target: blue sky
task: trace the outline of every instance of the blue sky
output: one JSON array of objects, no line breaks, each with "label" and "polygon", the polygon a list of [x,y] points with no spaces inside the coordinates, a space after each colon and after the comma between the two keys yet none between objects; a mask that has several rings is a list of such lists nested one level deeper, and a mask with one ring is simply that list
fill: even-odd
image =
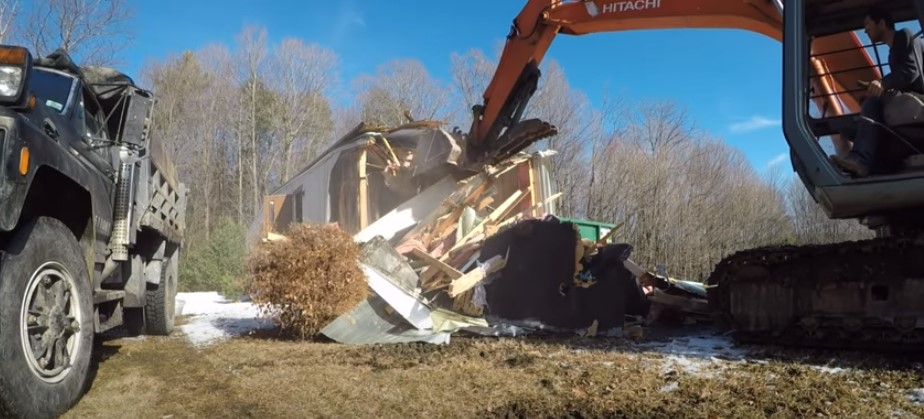
[{"label": "blue sky", "polygon": [[[271,42],[291,35],[332,48],[340,54],[343,80],[351,80],[361,73],[373,73],[377,65],[396,58],[416,58],[424,63],[433,76],[448,81],[450,54],[478,47],[490,55],[507,34],[511,22],[522,7],[524,1],[426,2],[418,0],[367,1],[355,0],[316,1],[267,0],[163,0],[151,1],[129,0],[136,9],[134,44],[123,54],[128,63],[126,70],[134,77],[147,58],[162,58],[211,43],[233,44],[234,37],[247,23],[266,26]],[[559,35],[546,56],[559,60],[573,87],[582,90],[598,106],[604,89],[629,95],[631,99],[670,98],[685,108],[698,125],[743,151],[759,172],[774,162],[784,164],[788,173],[788,150],[780,128],[781,44],[762,35],[736,30],[695,30],[656,30],[594,34],[579,37]]]}]

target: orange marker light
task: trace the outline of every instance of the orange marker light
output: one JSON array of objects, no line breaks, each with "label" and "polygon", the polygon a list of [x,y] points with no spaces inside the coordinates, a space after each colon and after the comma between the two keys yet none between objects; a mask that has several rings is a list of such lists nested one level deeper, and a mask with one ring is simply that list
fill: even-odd
[{"label": "orange marker light", "polygon": [[20,174],[24,176],[28,173],[29,165],[29,149],[26,147],[22,147],[20,155],[19,170]]},{"label": "orange marker light", "polygon": [[0,48],[0,63],[5,64],[20,65],[24,65],[26,62],[26,56],[27,51],[23,48]]}]

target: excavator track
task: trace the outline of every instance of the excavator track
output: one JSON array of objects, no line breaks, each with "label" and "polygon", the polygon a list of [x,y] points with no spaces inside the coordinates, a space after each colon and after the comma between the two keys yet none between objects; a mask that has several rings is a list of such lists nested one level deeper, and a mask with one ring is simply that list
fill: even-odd
[{"label": "excavator track", "polygon": [[924,348],[924,241],[920,235],[871,239],[862,241],[818,245],[769,247],[741,251],[727,257],[720,262],[707,282],[711,307],[732,330],[737,340],[748,343],[773,344],[804,347],[901,351],[918,351]]}]

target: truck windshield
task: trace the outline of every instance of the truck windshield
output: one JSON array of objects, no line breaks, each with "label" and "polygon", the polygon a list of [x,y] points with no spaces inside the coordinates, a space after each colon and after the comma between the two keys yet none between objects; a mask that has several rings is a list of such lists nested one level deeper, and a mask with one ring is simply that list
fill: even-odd
[{"label": "truck windshield", "polygon": [[36,68],[31,76],[30,85],[32,91],[40,101],[50,108],[60,112],[64,111],[73,84],[75,79],[69,76]]}]

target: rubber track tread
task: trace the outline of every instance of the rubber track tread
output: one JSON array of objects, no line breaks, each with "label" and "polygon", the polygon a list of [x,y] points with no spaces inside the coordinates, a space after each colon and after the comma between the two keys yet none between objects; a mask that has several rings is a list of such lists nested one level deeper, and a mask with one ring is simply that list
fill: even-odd
[{"label": "rubber track tread", "polygon": [[[868,283],[892,281],[896,278],[924,278],[924,243],[919,236],[906,236],[817,245],[765,247],[740,251],[725,258],[720,262],[708,280],[710,305],[723,321],[734,329],[736,338],[741,342],[827,348],[898,350],[921,350],[924,346],[924,329],[919,327],[902,332],[892,325],[873,316],[850,315],[846,314],[822,316],[812,313],[795,313],[785,330],[743,330],[732,319],[729,285],[739,281],[771,281],[791,289],[795,288],[797,295],[814,292],[818,285],[862,280]],[[745,278],[741,273],[744,268],[763,267],[769,275]],[[810,330],[798,322],[804,317],[813,318],[819,326]],[[860,329],[845,327],[849,317]],[[761,315],[771,314],[763,311]]]}]

